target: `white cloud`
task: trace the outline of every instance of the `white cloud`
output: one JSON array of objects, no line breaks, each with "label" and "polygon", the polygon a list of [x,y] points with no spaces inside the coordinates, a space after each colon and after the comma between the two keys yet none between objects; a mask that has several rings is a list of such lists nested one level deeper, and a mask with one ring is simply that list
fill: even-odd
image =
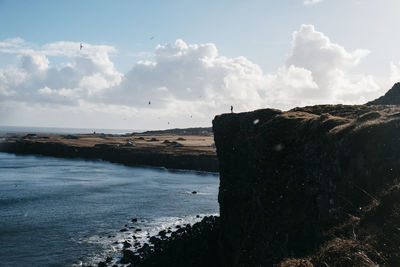
[{"label": "white cloud", "polygon": [[148,101],[152,101],[152,108],[160,108],[164,107],[173,100],[180,101],[189,101],[195,103],[206,102],[217,107],[225,105],[235,104],[237,108],[242,110],[261,106],[261,99],[258,91],[265,87],[265,78],[260,67],[243,57],[229,58],[219,56],[215,44],[189,45],[178,39],[174,44],[158,45],[155,51],[155,62],[139,62],[125,75],[121,84],[109,91],[108,100],[127,105],[144,106],[148,105]]},{"label": "white cloud", "polygon": [[299,31],[293,32],[292,51],[286,61],[286,66],[293,66],[306,69],[310,71],[317,86],[318,90],[308,90],[312,94],[307,94],[307,89],[304,93],[303,97],[308,97],[311,103],[321,103],[321,101],[326,101],[326,103],[361,103],[365,102],[365,97],[373,97],[379,93],[379,86],[372,76],[364,75],[354,75],[349,71],[356,67],[364,57],[368,55],[369,51],[364,49],[360,49],[350,52],[343,47],[333,42],[321,32],[316,31],[313,25],[302,25]]},{"label": "white cloud", "polygon": [[[79,43],[65,42],[59,42],[46,45],[38,50],[27,48],[20,49],[20,46],[25,43],[22,39],[17,39],[18,41],[8,41],[2,42],[3,47],[8,47],[6,53],[17,54],[21,66],[4,69],[0,69],[0,94],[6,95],[8,100],[27,102],[35,102],[48,104],[53,102],[59,104],[64,103],[68,105],[88,96],[103,89],[118,84],[121,80],[122,74],[115,70],[113,63],[110,61],[108,53],[115,52],[115,49],[111,47],[87,45],[87,51],[80,53],[79,47]],[[51,65],[47,56],[62,56],[72,59],[72,63],[68,63],[61,67],[56,67]],[[73,52],[73,46],[76,51],[78,52]]]},{"label": "white cloud", "polygon": [[[343,47],[333,42],[321,32],[316,31],[313,25],[302,25],[299,30],[293,33],[292,49],[285,63],[273,73],[265,74],[259,66],[244,57],[230,58],[220,55],[215,44],[188,44],[179,39],[173,44],[158,45],[155,49],[153,61],[138,61],[129,72],[123,75],[117,71],[108,55],[117,52],[115,47],[83,44],[83,49],[79,50],[79,43],[69,42],[58,42],[45,45],[36,49],[21,39],[11,39],[0,42],[0,52],[15,54],[20,58],[20,65],[0,70],[0,101],[3,107],[0,112],[4,112],[4,107],[8,107],[8,116],[0,116],[0,124],[7,124],[8,120],[37,122],[41,119],[31,117],[41,114],[42,124],[55,125],[60,116],[67,117],[61,126],[79,127],[87,127],[89,123],[99,127],[140,128],[156,128],[202,126],[210,125],[212,118],[217,114],[228,111],[231,104],[236,112],[268,107],[287,109],[297,106],[324,103],[363,103],[376,97],[383,93],[381,87],[372,75],[356,74],[356,68],[369,51],[363,50],[348,51]],[[60,67],[53,66],[49,56],[58,56],[69,60]],[[392,64],[392,77],[400,77],[399,66]]]},{"label": "white cloud", "polygon": [[304,0],[304,5],[311,5],[316,4],[322,2],[322,0]]}]

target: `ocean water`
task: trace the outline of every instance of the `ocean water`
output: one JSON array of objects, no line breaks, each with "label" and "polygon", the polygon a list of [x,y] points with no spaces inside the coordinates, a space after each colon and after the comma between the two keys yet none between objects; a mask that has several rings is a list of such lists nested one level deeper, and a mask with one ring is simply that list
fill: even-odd
[{"label": "ocean water", "polygon": [[[40,156],[0,153],[0,266],[97,266],[98,262],[110,256],[116,261],[121,252],[121,241],[131,240],[133,234],[143,243],[147,234],[154,234],[162,229],[183,223],[192,223],[199,220],[196,215],[202,216],[219,213],[217,199],[219,179],[218,174],[184,171],[170,171],[160,168],[136,168],[100,161],[88,161],[77,159],[64,159]],[[139,219],[136,223],[131,222],[132,218]],[[125,232],[119,232],[123,228],[130,230]],[[143,231],[136,232],[137,227]],[[191,194],[195,190],[198,194]]]}]

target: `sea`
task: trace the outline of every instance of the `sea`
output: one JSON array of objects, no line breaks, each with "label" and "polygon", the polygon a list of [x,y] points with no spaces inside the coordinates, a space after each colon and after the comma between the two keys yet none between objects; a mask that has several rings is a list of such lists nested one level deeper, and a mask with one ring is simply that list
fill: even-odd
[{"label": "sea", "polygon": [[173,230],[177,225],[194,223],[209,215],[218,215],[219,209],[217,200],[219,181],[219,175],[215,173],[190,171],[170,170],[163,168],[139,167],[131,167],[99,160],[71,159],[56,158],[34,155],[20,155],[0,153],[0,266],[96,266],[108,257],[113,258],[110,266],[119,262],[124,240],[133,243],[133,234],[138,242],[148,242],[148,237],[168,228]]}]

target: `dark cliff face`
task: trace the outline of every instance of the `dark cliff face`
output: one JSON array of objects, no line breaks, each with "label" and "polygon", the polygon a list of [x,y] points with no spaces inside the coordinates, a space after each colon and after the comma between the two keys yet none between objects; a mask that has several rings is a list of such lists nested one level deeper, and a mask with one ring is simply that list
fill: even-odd
[{"label": "dark cliff face", "polygon": [[219,255],[224,266],[270,266],[290,257],[302,257],[315,251],[323,242],[327,241],[326,232],[333,227],[347,220],[350,215],[355,216],[377,199],[382,191],[397,183],[400,176],[400,108],[389,106],[360,106],[327,105],[298,108],[288,112],[268,109],[245,113],[220,115],[213,120],[213,127],[220,168],[220,190],[219,195],[221,226]]},{"label": "dark cliff face", "polygon": [[367,105],[400,105],[400,83],[396,83],[385,95],[378,98],[374,100],[367,103]]}]

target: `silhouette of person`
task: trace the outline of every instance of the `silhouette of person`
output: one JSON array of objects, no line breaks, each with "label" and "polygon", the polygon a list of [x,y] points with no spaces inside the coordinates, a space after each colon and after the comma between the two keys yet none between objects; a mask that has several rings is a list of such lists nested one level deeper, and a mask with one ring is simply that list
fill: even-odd
[{"label": "silhouette of person", "polygon": [[233,113],[233,106],[231,104],[231,113]]}]

